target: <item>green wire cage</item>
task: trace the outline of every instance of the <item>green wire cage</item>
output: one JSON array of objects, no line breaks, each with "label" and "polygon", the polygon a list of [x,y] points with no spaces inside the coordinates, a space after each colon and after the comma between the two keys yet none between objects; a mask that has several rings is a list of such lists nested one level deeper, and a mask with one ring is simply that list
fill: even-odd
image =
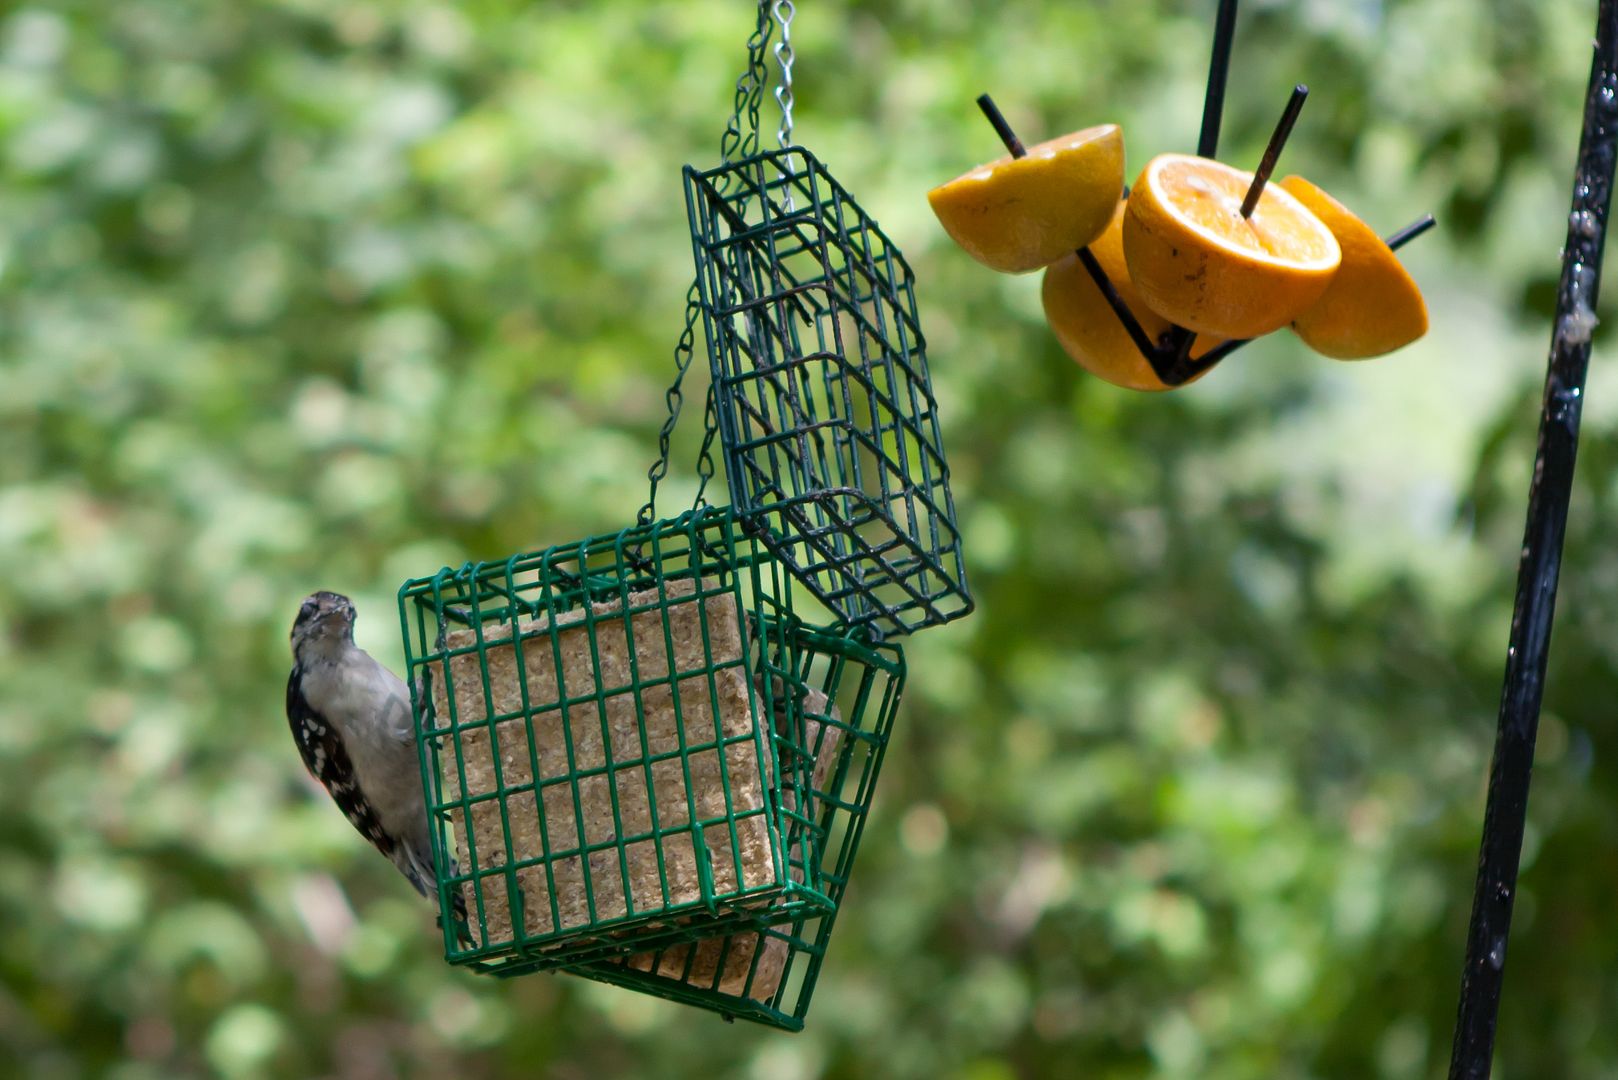
[{"label": "green wire cage", "polygon": [[442,912],[465,903],[466,924],[445,923],[446,959],[495,972],[520,960],[522,970],[540,970],[800,919],[832,909],[820,876],[814,821],[806,799],[814,760],[806,740],[787,582],[772,554],[726,509],[708,508],[498,562],[472,563],[403,585],[400,602]]},{"label": "green wire cage", "polygon": [[898,249],[815,157],[800,146],[754,154],[707,172],[685,168],[686,196],[728,483],[734,507],[794,575],[839,619],[884,638],[962,617],[972,607],[910,270]]},{"label": "green wire cage", "polygon": [[[631,528],[497,561],[468,564],[405,583],[398,596],[440,905],[447,961],[501,978],[557,970],[788,1030],[801,1030],[842,902],[905,679],[903,652],[885,639],[962,616],[972,609],[909,268],[890,241],[808,151],[758,152],[758,111],[773,9],[760,2],[718,170],[684,170],[697,262],[648,501]],[[698,462],[697,507],[671,520],[655,516],[701,317],[713,371]],[[703,505],[719,440],[733,507]],[[794,592],[831,612],[832,626],[813,629],[794,610]],[[790,6],[777,5],[783,68]]]},{"label": "green wire cage", "polygon": [[798,667],[795,681],[805,719],[807,746],[814,762],[809,799],[821,878],[834,910],[756,931],[715,937],[568,969],[574,974],[792,1031],[802,1029],[849,878],[902,691],[906,668],[901,650],[893,646],[870,646],[841,634],[799,626],[791,630]]}]

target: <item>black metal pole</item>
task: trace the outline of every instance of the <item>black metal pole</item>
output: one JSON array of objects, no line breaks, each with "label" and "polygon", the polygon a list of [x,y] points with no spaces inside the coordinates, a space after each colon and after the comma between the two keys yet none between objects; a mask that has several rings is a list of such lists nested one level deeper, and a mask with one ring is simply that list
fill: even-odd
[{"label": "black metal pole", "polygon": [[1604,239],[1618,153],[1618,0],[1600,0],[1592,70],[1587,96],[1539,432],[1492,765],[1449,1076],[1453,1080],[1484,1080],[1490,1075],[1499,1003],[1527,809],[1532,766],[1568,510]]},{"label": "black metal pole", "polygon": [[1198,146],[1198,155],[1207,158],[1216,157],[1237,12],[1237,0],[1221,0],[1217,15]]},{"label": "black metal pole", "polygon": [[[1238,0],[1220,0],[1216,18],[1197,155],[1212,159],[1217,153],[1225,94],[1234,36]],[[1196,335],[1186,328],[1175,326],[1169,332],[1163,346],[1147,358],[1162,381],[1167,385],[1178,386],[1193,374],[1189,356]]]}]

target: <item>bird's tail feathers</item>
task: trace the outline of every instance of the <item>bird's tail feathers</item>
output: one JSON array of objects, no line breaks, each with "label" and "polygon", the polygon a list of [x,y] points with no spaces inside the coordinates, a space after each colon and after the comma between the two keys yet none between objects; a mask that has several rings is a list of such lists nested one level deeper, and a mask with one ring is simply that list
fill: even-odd
[{"label": "bird's tail feathers", "polygon": [[[410,883],[422,895],[431,899],[437,904],[439,895],[430,852],[419,851],[412,845],[406,845],[402,848],[403,856],[398,862],[399,868]],[[451,895],[452,916],[459,940],[469,945],[473,942],[468,923],[468,909],[462,888],[458,885],[452,887]],[[459,875],[458,866],[452,862],[450,868],[450,877]]]}]

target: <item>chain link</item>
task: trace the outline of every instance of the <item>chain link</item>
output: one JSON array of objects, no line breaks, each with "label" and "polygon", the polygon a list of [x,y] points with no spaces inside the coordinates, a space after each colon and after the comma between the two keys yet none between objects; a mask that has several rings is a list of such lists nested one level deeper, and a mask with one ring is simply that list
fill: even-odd
[{"label": "chain link", "polygon": [[773,52],[781,71],[781,78],[774,91],[774,96],[780,108],[782,116],[777,136],[779,146],[784,149],[791,144],[793,132],[793,107],[794,103],[792,69],[796,57],[791,41],[790,27],[795,13],[795,6],[792,0],[773,0],[773,15],[780,28],[780,39],[774,47]]},{"label": "chain link", "polygon": [[693,282],[687,294],[684,328],[675,348],[676,375],[665,395],[668,414],[661,428],[659,436],[659,456],[648,471],[650,489],[648,501],[637,514],[637,524],[644,526],[655,520],[655,502],[659,484],[668,475],[671,440],[683,402],[683,381],[691,365],[694,353],[696,321],[701,312],[700,295],[697,282]]},{"label": "chain link", "polygon": [[706,397],[704,423],[704,436],[698,456],[698,469],[699,485],[693,508],[700,509],[706,505],[705,492],[716,471],[712,450],[713,444],[718,433],[718,412],[715,386],[710,382]]},{"label": "chain link", "polygon": [[[791,66],[794,58],[787,32],[795,10],[790,0],[759,0],[754,30],[747,42],[748,65],[736,82],[732,115],[721,141],[721,156],[726,165],[759,152],[760,107],[768,73],[765,55],[773,30],[772,17],[782,28],[782,40],[773,51],[782,68],[783,81],[774,94],[784,113],[778,136],[784,147],[790,139],[792,128]],[[684,401],[683,384],[694,356],[696,322],[702,311],[699,286],[694,281],[687,293],[684,328],[674,351],[676,374],[665,395],[668,414],[659,432],[659,456],[648,471],[649,498],[637,515],[637,524],[644,526],[655,521],[657,488],[668,475],[672,437]],[[693,508],[705,506],[705,490],[717,472],[712,451],[719,427],[715,390],[710,382],[705,403],[704,434],[698,458],[698,489]],[[729,176],[720,177],[720,190],[728,186]]]},{"label": "chain link", "polygon": [[722,163],[728,164],[757,152],[759,140],[759,111],[767,73],[764,55],[772,30],[768,4],[770,0],[760,0],[754,30],[747,43],[748,65],[736,82],[732,114],[721,142]]}]

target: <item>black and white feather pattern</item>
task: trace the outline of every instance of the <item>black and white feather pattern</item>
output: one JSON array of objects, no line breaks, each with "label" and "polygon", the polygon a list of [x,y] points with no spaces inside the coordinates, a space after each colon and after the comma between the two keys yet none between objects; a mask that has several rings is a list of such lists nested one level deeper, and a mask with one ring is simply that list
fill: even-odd
[{"label": "black and white feather pattern", "polygon": [[[398,840],[385,830],[374,809],[362,793],[352,760],[336,728],[310,706],[301,689],[303,670],[295,665],[288,680],[286,706],[289,724],[305,765],[313,777],[321,783],[353,827],[391,861],[397,862]],[[424,896],[432,895],[432,885],[407,863],[400,868],[414,887]]]},{"label": "black and white feather pattern", "polygon": [[[305,601],[292,632],[294,664],[286,689],[286,716],[303,761],[356,830],[394,864],[418,892],[436,901],[438,894],[408,691],[403,682],[352,641],[354,610],[348,599],[334,593],[316,593]],[[464,897],[455,889],[453,912],[464,925],[466,916]]]}]

